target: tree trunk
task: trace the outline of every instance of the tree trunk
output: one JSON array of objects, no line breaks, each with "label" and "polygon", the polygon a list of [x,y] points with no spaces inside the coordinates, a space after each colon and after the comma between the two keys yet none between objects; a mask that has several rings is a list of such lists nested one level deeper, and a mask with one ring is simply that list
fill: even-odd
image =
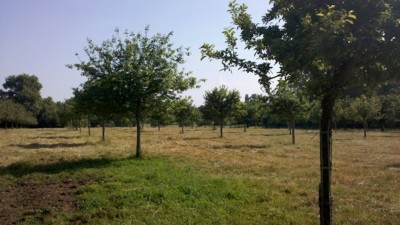
[{"label": "tree trunk", "polygon": [[88,135],[91,136],[91,128],[90,123],[90,119],[88,116]]},{"label": "tree trunk", "polygon": [[333,112],[333,108],[335,100],[335,96],[331,93],[326,93],[321,102],[322,111],[321,115],[320,126],[320,159],[321,181],[319,189],[320,222],[321,225],[331,225],[332,211],[331,212],[332,205],[331,188],[332,152],[332,136],[331,123]]},{"label": "tree trunk", "polygon": [[105,139],[105,120],[103,120],[102,123],[102,140],[104,143]]},{"label": "tree trunk", "polygon": [[244,127],[244,132],[248,131],[247,130],[247,124],[245,122]]},{"label": "tree trunk", "polygon": [[184,126],[182,122],[181,124],[181,132],[183,135],[184,131]]},{"label": "tree trunk", "polygon": [[367,127],[368,125],[366,120],[363,121],[364,135],[364,139],[368,138],[367,137]]},{"label": "tree trunk", "polygon": [[295,144],[295,121],[293,117],[291,120],[291,128],[292,140],[292,144]]},{"label": "tree trunk", "polygon": [[291,126],[289,121],[287,121],[287,125],[289,132],[289,134],[292,134],[292,131]]},{"label": "tree trunk", "polygon": [[137,124],[136,122],[137,126],[137,135],[136,152],[136,158],[140,158],[141,154],[141,126],[140,119],[139,108],[138,110],[137,108],[135,113]]},{"label": "tree trunk", "polygon": [[160,132],[160,124],[157,120],[157,124],[158,132]]},{"label": "tree trunk", "polygon": [[220,120],[220,138],[223,138],[223,121],[225,120],[221,119]]}]

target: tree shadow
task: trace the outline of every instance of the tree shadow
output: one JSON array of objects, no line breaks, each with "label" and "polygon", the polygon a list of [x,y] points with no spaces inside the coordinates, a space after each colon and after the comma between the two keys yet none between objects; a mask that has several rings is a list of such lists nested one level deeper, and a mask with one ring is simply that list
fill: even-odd
[{"label": "tree shadow", "polygon": [[29,139],[50,139],[48,140],[57,139],[73,139],[80,138],[80,136],[35,136],[37,137],[33,137]]},{"label": "tree shadow", "polygon": [[392,163],[390,164],[389,164],[384,168],[389,169],[400,169],[400,163]]},{"label": "tree shadow", "polygon": [[183,140],[206,140],[217,139],[221,139],[218,137],[184,137]]},{"label": "tree shadow", "polygon": [[228,145],[216,146],[212,146],[213,149],[232,149],[234,150],[243,148],[256,149],[264,149],[270,147],[269,145],[261,145],[249,144],[247,145]]},{"label": "tree shadow", "polygon": [[75,161],[60,161],[55,163],[42,165],[33,165],[26,162],[17,162],[10,165],[6,167],[0,167],[0,175],[11,175],[15,177],[21,177],[33,173],[57,174],[63,172],[70,171],[74,171],[82,169],[91,168],[102,168],[110,165],[113,161],[122,160],[127,160],[125,159],[118,159],[102,158],[97,159],[83,159]]},{"label": "tree shadow", "polygon": [[263,134],[263,136],[288,136],[291,134],[289,133],[281,133],[277,134]]},{"label": "tree shadow", "polygon": [[28,149],[35,149],[48,148],[52,149],[59,148],[70,148],[81,147],[89,145],[93,145],[89,143],[62,143],[44,144],[36,143],[32,143],[30,144],[13,144],[9,146],[14,147],[16,147]]}]

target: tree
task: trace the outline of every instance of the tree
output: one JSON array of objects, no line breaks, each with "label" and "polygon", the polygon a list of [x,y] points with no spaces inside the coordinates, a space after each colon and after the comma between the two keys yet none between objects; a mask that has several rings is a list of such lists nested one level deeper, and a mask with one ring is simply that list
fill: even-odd
[{"label": "tree", "polygon": [[286,82],[280,81],[274,93],[270,97],[270,101],[271,113],[275,114],[279,117],[288,121],[289,125],[290,132],[292,136],[292,144],[295,144],[295,120],[306,116],[306,112],[310,109],[309,103],[305,100],[305,96],[301,92],[301,91],[295,88],[291,88]]},{"label": "tree", "polygon": [[181,132],[183,135],[184,131],[184,127],[185,123],[191,122],[190,121],[194,113],[194,109],[193,102],[190,98],[181,98],[183,99],[179,99],[175,100],[172,104],[173,104],[172,110],[176,120],[181,128]]},{"label": "tree", "polygon": [[385,125],[388,124],[393,124],[397,122],[400,118],[398,117],[399,115],[400,99],[400,82],[389,82],[389,83],[378,89],[377,93],[381,103],[381,106],[379,114],[379,120],[381,128],[381,131],[385,131]]},{"label": "tree", "polygon": [[[229,11],[232,17],[233,24],[240,32],[240,39],[247,50],[253,50],[257,59],[253,60],[240,57],[237,51],[238,47],[238,39],[235,33],[235,28],[228,28],[223,32],[226,38],[227,48],[223,50],[216,50],[214,45],[206,44],[202,45],[202,56],[221,60],[225,70],[237,67],[245,71],[259,76],[259,82],[268,90],[272,79],[279,77],[294,83],[300,80],[306,80],[310,94],[318,96],[321,100],[320,135],[321,178],[320,193],[320,224],[331,224],[331,214],[332,200],[330,184],[331,180],[331,145],[332,141],[331,124],[335,102],[342,91],[358,83],[367,84],[378,84],[385,80],[398,78],[400,51],[399,24],[400,4],[398,0],[386,0],[366,1],[362,0],[344,1],[335,0],[330,2],[310,0],[301,1],[291,0],[271,0],[272,7],[265,15],[261,24],[253,23],[245,5],[238,5],[235,0],[229,4]],[[276,75],[270,75],[272,60],[280,64],[280,72]]]},{"label": "tree", "polygon": [[8,99],[12,99],[16,103],[24,105],[28,111],[32,113],[35,116],[39,113],[41,97],[40,92],[42,86],[38,79],[35,75],[21,74],[19,75],[12,75],[7,77],[3,86],[4,90],[2,95]]},{"label": "tree", "polygon": [[204,98],[205,99],[204,112],[207,117],[213,118],[214,121],[218,121],[220,126],[220,137],[223,138],[223,130],[224,120],[228,117],[233,115],[236,108],[240,101],[240,96],[239,92],[235,90],[229,91],[224,85],[219,88],[215,88],[210,91],[206,91]]},{"label": "tree", "polygon": [[378,117],[378,114],[380,110],[381,104],[378,97],[376,96],[368,97],[364,95],[361,95],[361,96],[354,99],[350,102],[349,113],[350,118],[356,121],[361,122],[363,123],[364,137],[365,138],[367,137],[368,121],[368,120],[373,119]]},{"label": "tree", "polygon": [[16,103],[9,99],[0,99],[0,122],[4,122],[4,126],[6,130],[7,128],[7,124],[10,123],[18,125],[34,125],[38,124],[36,119],[23,105]]},{"label": "tree", "polygon": [[262,123],[263,118],[266,114],[267,109],[268,111],[267,102],[267,98],[266,96],[254,94],[250,96],[246,94],[245,98],[245,102],[241,102],[237,105],[237,109],[234,110],[234,118],[237,124],[243,124],[244,132],[248,131],[247,130],[247,127],[252,126],[256,126]]},{"label": "tree", "polygon": [[57,105],[59,114],[60,124],[61,126],[68,127],[73,126],[75,118],[76,118],[75,107],[75,98],[73,97],[68,99],[67,99],[63,102],[58,102]]},{"label": "tree", "polygon": [[[107,121],[111,119],[115,115],[121,113],[121,109],[118,100],[118,96],[113,90],[113,83],[106,79],[102,81],[95,80],[86,82],[79,88],[74,89],[75,103],[75,114],[82,116],[89,117],[94,115],[101,121],[102,131],[102,141],[105,141],[105,125]],[[87,123],[90,125],[90,122]]]},{"label": "tree", "polygon": [[159,99],[153,102],[154,103],[155,103],[151,110],[150,111],[150,118],[152,122],[154,122],[158,129],[158,131],[160,131],[160,127],[169,124],[173,122],[172,108],[172,104],[170,100],[167,100]]},{"label": "tree", "polygon": [[41,100],[37,117],[39,127],[55,127],[59,126],[58,109],[56,104],[52,99],[51,97],[48,97]]},{"label": "tree", "polygon": [[146,27],[145,34],[140,33],[126,32],[121,36],[117,28],[111,39],[106,40],[100,45],[95,45],[92,40],[88,40],[88,47],[84,48],[88,59],[72,65],[67,66],[82,71],[82,75],[88,77],[88,84],[97,83],[96,86],[100,86],[105,88],[104,93],[111,95],[118,106],[115,110],[122,113],[133,114],[137,122],[136,157],[139,158],[141,154],[141,128],[139,123],[149,112],[153,102],[159,99],[170,99],[188,89],[196,86],[197,80],[193,77],[189,77],[190,73],[184,71],[178,67],[184,63],[184,56],[189,54],[188,49],[178,48],[174,48],[170,40],[172,32],[166,35],[159,34],[149,37],[148,30]]}]

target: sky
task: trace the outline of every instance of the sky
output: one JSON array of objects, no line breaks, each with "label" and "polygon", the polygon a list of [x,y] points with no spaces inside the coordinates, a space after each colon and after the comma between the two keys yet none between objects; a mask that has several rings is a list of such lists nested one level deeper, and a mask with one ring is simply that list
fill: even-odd
[{"label": "sky", "polygon": [[[173,30],[172,43],[176,46],[190,47],[192,55],[187,57],[184,66],[185,70],[193,72],[192,76],[206,79],[201,88],[185,92],[184,95],[191,96],[197,106],[204,103],[203,97],[205,92],[222,85],[239,91],[243,99],[245,94],[263,93],[255,75],[238,71],[228,72],[221,71],[222,66],[219,61],[201,60],[200,47],[203,43],[215,44],[217,49],[223,49],[225,45],[222,31],[227,27],[231,26],[231,19],[227,11],[229,0],[90,0],[66,0],[62,1],[46,0],[0,0],[0,84],[4,83],[6,77],[25,73],[37,76],[43,87],[41,93],[42,97],[52,97],[54,101],[64,101],[72,96],[72,88],[77,87],[86,80],[76,69],[69,69],[64,65],[79,62],[75,52],[84,55],[83,49],[87,44],[88,37],[98,44],[110,38],[114,33],[115,28],[132,32],[143,32],[146,26],[150,26],[150,34],[160,33],[166,34]],[[238,0],[239,3],[245,3],[249,8],[249,12],[255,21],[259,22],[269,7],[268,0]]]}]

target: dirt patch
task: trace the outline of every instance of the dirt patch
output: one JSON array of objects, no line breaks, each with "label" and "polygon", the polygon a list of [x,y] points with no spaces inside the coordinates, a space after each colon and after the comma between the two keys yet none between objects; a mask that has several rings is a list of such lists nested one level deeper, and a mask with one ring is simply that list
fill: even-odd
[{"label": "dirt patch", "polygon": [[0,218],[1,224],[18,224],[25,221],[29,221],[33,219],[39,219],[46,215],[55,212],[71,212],[76,210],[78,206],[78,203],[75,195],[78,188],[86,183],[84,180],[65,179],[59,183],[50,183],[46,182],[40,183],[31,180],[19,183],[16,185],[1,188],[0,193]]}]

